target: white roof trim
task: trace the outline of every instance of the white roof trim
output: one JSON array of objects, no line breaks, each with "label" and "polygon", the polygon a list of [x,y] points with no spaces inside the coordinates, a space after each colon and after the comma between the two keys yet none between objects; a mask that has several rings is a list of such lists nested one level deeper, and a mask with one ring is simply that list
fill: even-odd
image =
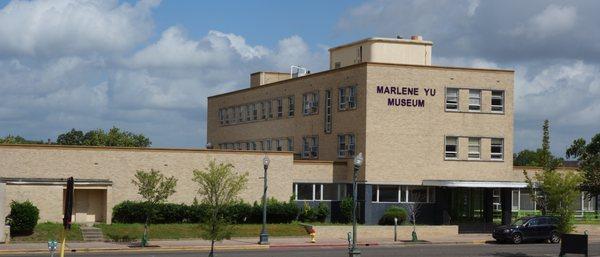
[{"label": "white roof trim", "polygon": [[513,181],[474,181],[452,180],[423,180],[422,185],[427,186],[457,187],[480,188],[527,188],[527,183],[523,182]]}]

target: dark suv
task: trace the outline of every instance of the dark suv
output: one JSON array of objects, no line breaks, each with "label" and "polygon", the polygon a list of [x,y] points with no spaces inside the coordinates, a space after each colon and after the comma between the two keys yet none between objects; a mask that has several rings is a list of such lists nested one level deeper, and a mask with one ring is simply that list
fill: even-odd
[{"label": "dark suv", "polygon": [[517,220],[509,226],[506,225],[497,227],[493,230],[492,236],[499,242],[503,242],[507,241],[515,244],[519,244],[528,240],[547,240],[551,243],[556,243],[560,242],[560,235],[557,230],[558,218],[547,216],[537,216],[535,217],[525,217]]}]

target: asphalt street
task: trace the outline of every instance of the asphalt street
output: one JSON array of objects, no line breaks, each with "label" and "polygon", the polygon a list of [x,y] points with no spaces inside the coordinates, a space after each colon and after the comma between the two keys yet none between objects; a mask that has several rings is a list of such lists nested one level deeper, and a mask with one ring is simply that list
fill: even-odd
[{"label": "asphalt street", "polygon": [[[404,256],[416,256],[420,257],[433,256],[446,256],[450,257],[479,256],[504,257],[517,257],[558,256],[559,250],[559,244],[549,244],[540,243],[536,244],[521,244],[523,245],[495,244],[459,245],[455,244],[451,245],[433,245],[429,244],[393,246],[373,246],[361,248],[363,257]],[[347,249],[336,247],[307,247],[303,248],[272,248],[268,250],[236,251],[223,251],[215,253],[217,257],[253,257],[274,256],[297,257],[337,257],[348,256]],[[120,252],[98,253],[69,253],[65,256],[98,257],[118,256],[127,257],[188,257],[207,256],[207,252],[173,251],[149,251],[145,252]],[[600,243],[594,243],[590,245],[589,252],[590,256],[600,256]],[[27,254],[11,255],[20,257],[27,256],[49,256],[49,254]]]}]

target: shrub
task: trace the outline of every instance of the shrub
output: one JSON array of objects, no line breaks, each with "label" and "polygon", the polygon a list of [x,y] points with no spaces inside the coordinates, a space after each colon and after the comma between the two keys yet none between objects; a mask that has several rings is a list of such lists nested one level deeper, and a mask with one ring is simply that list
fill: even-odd
[{"label": "shrub", "polygon": [[224,211],[223,216],[229,220],[230,222],[238,224],[246,223],[250,222],[252,214],[253,214],[251,205],[240,201],[240,202],[235,203],[226,207]]},{"label": "shrub", "polygon": [[10,205],[11,210],[9,215],[7,217],[7,222],[10,226],[10,231],[11,235],[31,235],[33,232],[39,218],[39,209],[35,206],[29,201],[21,202],[12,201]]},{"label": "shrub", "polygon": [[342,223],[350,223],[352,218],[352,212],[353,198],[349,197],[346,197],[341,201],[340,206],[340,214],[339,221]]},{"label": "shrub", "polygon": [[390,206],[384,213],[384,214],[379,221],[379,225],[394,225],[394,218],[398,218],[398,224],[402,224],[403,222],[407,220],[407,212],[404,208],[397,206]]},{"label": "shrub", "polygon": [[323,203],[319,203],[319,204],[316,208],[310,207],[309,203],[308,205],[305,201],[303,209],[300,212],[298,220],[305,222],[325,222],[326,219],[329,214],[329,208]]}]

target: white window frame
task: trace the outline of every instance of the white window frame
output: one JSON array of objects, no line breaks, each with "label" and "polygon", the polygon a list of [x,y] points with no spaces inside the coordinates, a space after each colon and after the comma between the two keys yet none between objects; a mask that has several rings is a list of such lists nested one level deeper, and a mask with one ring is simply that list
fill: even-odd
[{"label": "white window frame", "polygon": [[[468,140],[468,156],[467,156],[469,160],[480,160],[481,158],[481,138],[477,137],[469,137]],[[473,151],[472,152],[471,147],[477,147],[477,151]],[[474,142],[478,143],[475,145],[472,143]],[[476,154],[476,157],[472,157],[475,156]]]},{"label": "white window frame", "polygon": [[[503,113],[504,112],[505,98],[505,91],[503,90],[492,90],[491,93],[491,98],[490,102],[491,108],[491,112],[499,113]],[[493,102],[496,99],[500,99],[501,103],[500,105],[494,105]],[[500,93],[500,96],[494,96],[495,91]],[[496,107],[496,111],[495,109]]]},{"label": "white window frame", "polygon": [[[302,153],[301,155],[303,159],[318,159],[319,153],[318,136],[314,135],[310,136],[304,136],[303,139],[303,146]],[[315,153],[314,155],[312,154]]]},{"label": "white window frame", "polygon": [[277,107],[277,118],[282,118],[283,116],[283,102],[282,98],[278,98],[274,101],[276,101]]},{"label": "white window frame", "polygon": [[[455,160],[459,158],[459,137],[453,136],[446,136],[444,139],[444,158],[447,160]],[[448,151],[447,149],[448,143],[448,139],[451,139],[449,138],[453,138],[456,140],[455,147],[455,151]],[[448,154],[453,154],[456,156],[452,157],[448,157]]]},{"label": "white window frame", "polygon": [[357,107],[356,88],[356,86],[352,86],[348,87],[348,108],[351,109],[356,109]]},{"label": "white window frame", "polygon": [[[482,90],[478,89],[469,89],[469,106],[468,108],[470,112],[481,112],[481,103],[482,103],[481,99],[482,94]],[[472,100],[477,100],[477,103],[472,103]],[[472,93],[477,93],[476,97],[475,95],[474,97]]]},{"label": "white window frame", "polygon": [[[504,160],[504,139],[502,138],[491,138],[490,141],[490,159],[499,161]],[[501,150],[500,153],[494,153],[493,150],[494,146],[498,147],[498,144],[494,144],[494,140],[500,140],[500,144],[499,146]]]},{"label": "white window frame", "polygon": [[293,138],[287,138],[288,144],[288,151],[293,152],[294,150]]},{"label": "white window frame", "polygon": [[289,96],[288,97],[288,117],[293,117],[295,114],[295,96],[293,95]]},{"label": "white window frame", "polygon": [[314,91],[307,93],[303,94],[303,114],[306,115],[313,115],[318,114],[318,108],[319,96],[318,91]]},{"label": "white window frame", "polygon": [[340,87],[338,90],[338,109],[341,110],[346,110],[347,108],[347,104],[346,99],[347,101],[346,94],[346,88],[344,87]]},{"label": "white window frame", "polygon": [[338,142],[337,146],[338,152],[338,158],[346,158],[347,154],[346,155],[347,147],[346,140],[346,136],[345,134],[341,134],[339,135],[338,136]]},{"label": "white window frame", "polygon": [[[459,88],[452,88],[448,87],[447,89],[446,87],[445,104],[445,110],[448,111],[459,111],[459,97],[460,92]],[[455,91],[456,91],[456,96],[451,98],[456,98],[455,99],[455,103],[449,103],[450,98],[451,99],[449,92],[450,90]],[[453,106],[456,108],[449,108],[449,106]]]}]

